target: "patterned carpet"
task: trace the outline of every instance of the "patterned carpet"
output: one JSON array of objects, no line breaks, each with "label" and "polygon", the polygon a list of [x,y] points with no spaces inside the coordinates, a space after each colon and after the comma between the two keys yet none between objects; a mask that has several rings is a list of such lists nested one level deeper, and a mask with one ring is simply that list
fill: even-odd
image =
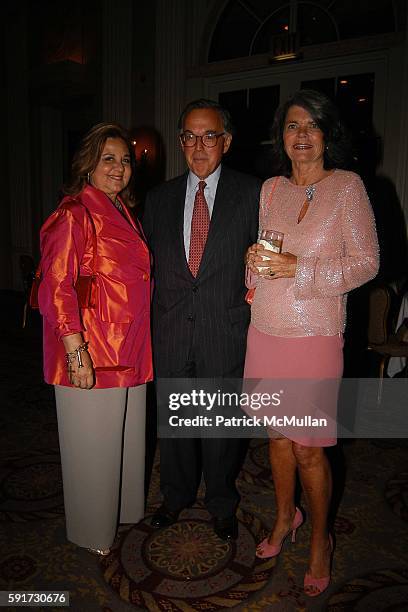
[{"label": "patterned carpet", "polygon": [[[234,610],[243,612],[272,611],[408,611],[408,440],[359,440],[342,442],[330,454],[335,476],[334,526],[336,541],[332,582],[328,591],[316,600],[303,595],[302,583],[307,564],[310,529],[308,520],[299,531],[296,544],[286,543],[279,558],[263,561],[254,557],[256,543],[264,537],[274,518],[274,494],[269,472],[266,441],[257,439],[251,442],[239,480],[241,503],[239,511],[239,539],[231,545],[222,541],[213,534],[209,516],[203,505],[203,488],[195,506],[183,512],[175,525],[163,531],[152,530],[148,518],[160,502],[158,470],[159,452],[155,456],[150,482],[146,519],[137,525],[121,525],[111,555],[101,560],[65,540],[62,489],[55,411],[52,390],[42,382],[39,322],[34,315],[26,331],[18,327],[21,304],[17,296],[15,305],[1,334],[2,409],[0,415],[0,590],[69,590],[71,600],[70,610],[81,612],[120,612],[142,610],[157,612]],[[59,610],[63,608],[37,607],[32,610]]]}]

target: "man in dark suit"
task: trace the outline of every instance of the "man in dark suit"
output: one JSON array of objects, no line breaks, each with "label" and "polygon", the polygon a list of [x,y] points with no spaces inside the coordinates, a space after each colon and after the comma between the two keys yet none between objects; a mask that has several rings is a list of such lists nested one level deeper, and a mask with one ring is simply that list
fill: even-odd
[{"label": "man in dark suit", "polygon": [[[154,258],[155,286],[153,302],[153,347],[156,378],[238,378],[242,376],[250,311],[246,300],[244,252],[257,240],[258,208],[261,182],[256,178],[236,172],[221,165],[222,157],[229,149],[232,138],[229,113],[213,101],[201,99],[188,104],[179,119],[180,143],[190,171],[154,189],[147,196],[143,226]],[[165,500],[152,519],[152,525],[159,528],[167,526],[176,521],[181,510],[195,501],[202,468],[206,486],[205,505],[214,518],[214,531],[225,540],[237,538],[237,525],[235,514],[239,499],[235,484],[240,465],[240,439],[198,438],[160,438],[161,491]]]}]

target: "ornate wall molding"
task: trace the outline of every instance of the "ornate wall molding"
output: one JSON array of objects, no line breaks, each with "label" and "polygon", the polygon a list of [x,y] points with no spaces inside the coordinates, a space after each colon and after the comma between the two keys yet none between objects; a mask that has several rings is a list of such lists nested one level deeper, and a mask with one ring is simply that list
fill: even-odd
[{"label": "ornate wall molding", "polygon": [[[370,36],[360,39],[354,39],[318,45],[310,45],[299,49],[301,59],[290,62],[292,65],[297,63],[301,64],[306,61],[311,61],[331,58],[335,58],[362,54],[379,50],[387,49],[401,44],[404,40],[404,34],[400,32],[374,36]],[[237,58],[216,62],[207,63],[205,60],[200,66],[189,65],[187,72],[188,77],[208,77],[227,74],[240,73],[277,65],[277,63],[271,55],[267,54],[259,54],[251,56]]]}]

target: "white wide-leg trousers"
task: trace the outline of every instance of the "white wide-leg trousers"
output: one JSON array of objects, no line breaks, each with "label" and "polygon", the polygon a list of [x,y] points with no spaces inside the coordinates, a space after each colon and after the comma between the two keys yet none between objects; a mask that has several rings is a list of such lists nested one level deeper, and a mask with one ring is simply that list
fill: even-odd
[{"label": "white wide-leg trousers", "polygon": [[112,546],[118,523],[138,523],[144,515],[146,384],[135,387],[83,390],[69,387],[55,386],[60,449],[61,457],[67,536],[68,540],[82,547],[104,549]]}]

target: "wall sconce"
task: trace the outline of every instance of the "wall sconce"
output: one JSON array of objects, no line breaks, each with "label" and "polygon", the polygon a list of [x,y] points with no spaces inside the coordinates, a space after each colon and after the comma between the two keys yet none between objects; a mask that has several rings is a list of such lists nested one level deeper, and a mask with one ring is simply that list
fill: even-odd
[{"label": "wall sconce", "polygon": [[155,128],[148,126],[142,126],[129,129],[136,160],[136,180],[146,185],[146,187],[150,187],[164,180],[164,160],[162,142],[160,135]]},{"label": "wall sconce", "polygon": [[141,127],[139,128],[134,128],[130,130],[131,140],[133,146],[137,164],[139,166],[143,164],[150,167],[156,165],[160,155],[160,144],[158,136],[154,129],[154,128]]},{"label": "wall sconce", "polygon": [[134,149],[136,163],[142,164],[146,164],[148,159],[148,150],[149,149],[145,148],[140,151],[140,142],[138,147],[138,141],[136,140],[132,140],[131,143],[133,145]]}]

